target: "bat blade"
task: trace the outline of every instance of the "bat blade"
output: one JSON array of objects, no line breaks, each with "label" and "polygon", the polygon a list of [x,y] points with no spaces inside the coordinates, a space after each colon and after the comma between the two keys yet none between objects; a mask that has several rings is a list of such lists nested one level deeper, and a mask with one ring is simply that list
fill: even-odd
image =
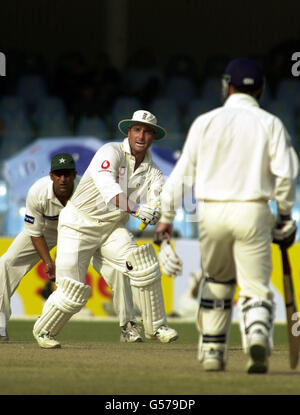
[{"label": "bat blade", "polygon": [[296,304],[290,264],[288,254],[286,248],[281,248],[282,263],[283,269],[283,274],[284,296],[286,312],[288,334],[289,356],[291,370],[297,368],[299,357],[299,336],[293,335],[293,325],[298,321]]}]

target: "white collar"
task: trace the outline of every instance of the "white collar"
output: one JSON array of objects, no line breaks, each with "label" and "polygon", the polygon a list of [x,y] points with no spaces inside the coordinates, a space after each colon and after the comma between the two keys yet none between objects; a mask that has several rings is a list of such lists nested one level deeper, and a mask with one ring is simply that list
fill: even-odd
[{"label": "white collar", "polygon": [[225,102],[224,106],[227,107],[237,107],[252,106],[259,107],[259,103],[258,102],[255,98],[248,94],[242,93],[235,93],[231,95],[230,95]]},{"label": "white collar", "polygon": [[53,182],[50,178],[50,183],[48,184],[47,193],[47,198],[50,199],[55,199],[56,197],[54,193],[53,186]]},{"label": "white collar", "polygon": [[[129,143],[129,141],[128,137],[126,137],[123,142],[123,148],[125,152],[131,155],[131,151]],[[144,158],[144,159],[141,164],[144,163],[151,163],[152,159],[151,154],[149,150],[150,149],[148,149]]]}]

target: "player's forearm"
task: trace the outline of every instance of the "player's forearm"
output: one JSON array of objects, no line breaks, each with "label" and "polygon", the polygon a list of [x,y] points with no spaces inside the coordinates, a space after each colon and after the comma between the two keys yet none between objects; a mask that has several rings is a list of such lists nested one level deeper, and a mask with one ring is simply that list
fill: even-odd
[{"label": "player's forearm", "polygon": [[295,197],[295,191],[296,189],[295,180],[285,178],[277,177],[275,185],[275,194],[274,196],[277,203],[279,214],[286,215],[290,214],[292,208],[294,203]]},{"label": "player's forearm", "polygon": [[35,237],[31,236],[31,239],[34,246],[36,250],[40,256],[43,262],[46,264],[52,263],[52,260],[50,255],[48,246],[44,237],[43,236]]},{"label": "player's forearm", "polygon": [[161,205],[162,209],[161,210],[161,215],[160,222],[167,224],[172,224],[173,221],[176,215],[176,211],[174,207],[174,202],[170,196],[170,194],[164,194],[162,193],[161,201]]}]

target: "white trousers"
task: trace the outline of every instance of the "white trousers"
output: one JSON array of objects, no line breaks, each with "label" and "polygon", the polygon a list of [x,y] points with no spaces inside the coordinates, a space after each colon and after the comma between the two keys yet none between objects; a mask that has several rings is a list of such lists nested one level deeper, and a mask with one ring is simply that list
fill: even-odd
[{"label": "white trousers", "polygon": [[255,202],[199,202],[199,228],[200,246],[203,274],[220,282],[226,282],[235,279],[240,288],[240,297],[258,297],[272,300],[273,295],[270,289],[270,280],[272,268],[270,247],[271,239],[271,230],[274,223],[274,218],[267,203],[262,201]]},{"label": "white trousers", "polygon": [[58,232],[56,266],[56,280],[65,277],[73,278],[77,281],[84,283],[86,272],[90,262],[93,267],[102,275],[113,292],[113,297],[114,307],[119,316],[121,326],[130,320],[135,320],[134,315],[134,311],[130,281],[128,277],[123,274],[126,272],[126,259],[131,251],[138,247],[131,233],[125,228],[123,224],[112,222],[97,222],[90,219],[83,215],[69,202],[60,214]]},{"label": "white trousers", "polygon": [[[0,312],[4,313],[7,322],[11,315],[10,298],[14,293],[23,277],[39,262],[41,258],[32,243],[30,236],[23,231],[21,231],[13,241],[6,252],[0,259]],[[56,244],[57,236],[56,232],[50,232],[44,235],[44,236],[50,251]]]},{"label": "white trousers", "polygon": [[[0,312],[4,312],[6,323],[11,315],[11,305],[10,301],[20,282],[23,278],[41,259],[38,253],[32,243],[31,237],[22,230],[16,237],[6,252],[0,259]],[[127,321],[134,321],[135,317],[129,278],[123,275],[123,273],[112,267],[102,259],[100,259],[100,255],[96,252],[91,260],[91,264],[98,273],[102,275],[106,282],[112,290],[114,308],[119,318],[120,327],[125,325]],[[49,250],[51,250],[57,243],[57,234],[55,231],[44,234]]]},{"label": "white trousers", "polygon": [[116,313],[119,319],[119,325],[123,326],[129,321],[136,321],[136,318],[134,310],[134,306],[130,282],[129,278],[121,272],[110,265],[105,263],[101,262],[99,256],[94,255],[91,261],[91,265],[101,274],[108,285],[112,291],[112,296],[113,306]]}]

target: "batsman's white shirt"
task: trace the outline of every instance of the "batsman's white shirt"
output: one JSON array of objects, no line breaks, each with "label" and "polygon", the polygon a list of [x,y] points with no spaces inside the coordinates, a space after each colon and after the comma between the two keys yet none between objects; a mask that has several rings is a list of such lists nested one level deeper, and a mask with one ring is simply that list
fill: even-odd
[{"label": "batsman's white shirt", "polygon": [[123,192],[132,200],[138,203],[146,203],[151,204],[159,202],[159,197],[163,183],[163,177],[161,172],[152,160],[149,150],[141,164],[134,172],[135,162],[135,158],[131,154],[128,139],[127,137],[123,142],[109,143],[104,145],[98,150],[84,174],[78,187],[71,198],[72,205],[85,215],[94,220],[103,222],[108,221],[120,221],[125,222],[128,218],[128,213],[109,204],[114,197]]},{"label": "batsman's white shirt", "polygon": [[[256,100],[249,95],[236,93],[229,97],[224,106],[197,117],[190,128],[182,154],[174,169],[165,184],[161,197],[167,207],[175,200],[177,205],[181,200],[180,195],[176,190],[183,184],[188,185],[194,184],[195,199],[202,200],[229,201],[248,201],[278,199],[280,211],[284,214],[289,213],[294,201],[294,195],[293,190],[299,167],[297,155],[291,145],[291,140],[282,122],[276,117],[260,108]],[[161,222],[170,222],[170,213],[163,212]],[[274,175],[280,179],[274,182]]]},{"label": "batsman's white shirt", "polygon": [[299,164],[297,156],[291,145],[291,140],[282,122],[275,116],[261,109],[254,98],[246,94],[235,93],[228,98],[224,106],[197,117],[191,126],[180,158],[166,182],[161,195],[162,209],[161,222],[171,223],[175,213],[169,208],[181,202],[182,194],[176,190],[186,183],[186,189],[194,184],[194,192],[198,203],[200,245],[203,269],[205,273],[218,280],[227,281],[235,277],[236,272],[242,295],[266,297],[271,296],[268,286],[271,270],[269,246],[271,241],[271,231],[273,219],[267,204],[268,200],[276,198],[279,210],[283,214],[289,213],[294,202],[295,181],[299,170]]}]

